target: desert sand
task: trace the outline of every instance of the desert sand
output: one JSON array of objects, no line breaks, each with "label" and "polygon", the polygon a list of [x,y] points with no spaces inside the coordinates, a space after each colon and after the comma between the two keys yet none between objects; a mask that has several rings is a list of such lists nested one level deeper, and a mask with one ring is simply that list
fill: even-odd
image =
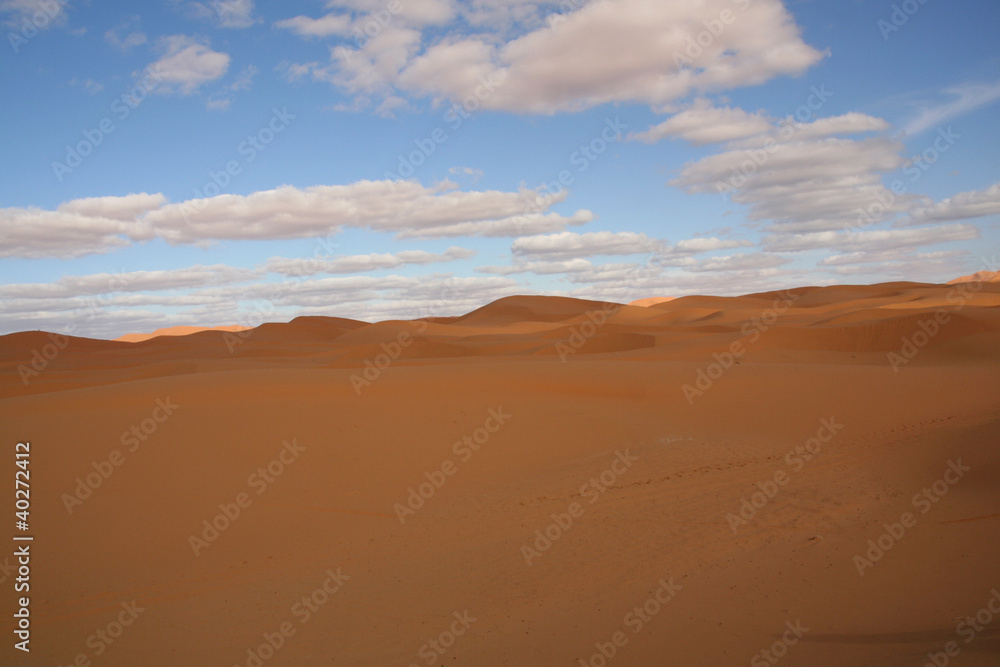
[{"label": "desert sand", "polygon": [[116,339],[117,341],[132,342],[140,342],[161,336],[184,336],[203,331],[216,331],[237,332],[249,328],[241,325],[224,325],[215,327],[178,326],[158,329],[150,333],[137,333],[127,334]]},{"label": "desert sand", "polygon": [[[461,317],[373,323],[315,316],[239,332],[209,331],[130,342],[93,340],[30,332],[0,336],[0,411],[9,453],[18,440],[31,444],[32,629],[30,662],[5,645],[0,664],[129,666],[334,665],[811,665],[1000,664],[1000,282],[967,282],[949,286],[912,283],[804,288],[732,298],[692,296],[635,306],[550,297],[510,296]],[[9,489],[1,507],[13,511]]]}]

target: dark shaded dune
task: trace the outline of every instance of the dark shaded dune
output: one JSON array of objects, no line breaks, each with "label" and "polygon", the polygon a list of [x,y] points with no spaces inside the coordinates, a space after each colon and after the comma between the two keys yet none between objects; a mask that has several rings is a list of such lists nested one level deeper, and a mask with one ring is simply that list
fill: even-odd
[{"label": "dark shaded dune", "polygon": [[[0,336],[0,362],[22,363],[30,359],[35,350],[41,352],[46,346],[55,345],[65,345],[65,349],[61,348],[60,356],[67,350],[73,350],[93,352],[104,350],[114,350],[118,351],[126,349],[129,343],[60,335],[41,331],[29,331],[9,334]],[[51,348],[46,352],[51,353]]]},{"label": "dark shaded dune", "polygon": [[701,321],[723,311],[717,308],[699,307],[688,307],[684,308],[678,308],[667,311],[649,320],[652,323],[659,326],[682,325],[687,325]]},{"label": "dark shaded dune", "polygon": [[[931,328],[934,317],[931,311],[845,325],[820,325],[804,327],[777,327],[766,332],[757,343],[759,347],[804,350],[850,352],[893,351],[901,348],[905,340],[924,330],[921,325]],[[971,335],[985,333],[995,333],[999,330],[996,324],[985,321],[981,318],[953,312],[948,322],[942,325],[923,347],[932,347]]]},{"label": "dark shaded dune", "polygon": [[839,285],[823,287],[813,287],[794,289],[789,291],[799,297],[794,300],[795,308],[810,308],[839,303],[875,298],[875,299],[898,300],[900,296],[912,290],[918,289],[939,288],[939,286],[930,284],[907,282],[894,282],[874,285]]},{"label": "dark shaded dune", "polygon": [[606,302],[582,300],[563,297],[525,296],[514,296],[501,299],[460,317],[454,318],[451,323],[469,326],[504,326],[518,322],[557,322],[585,315],[589,311],[617,309],[620,305]]},{"label": "dark shaded dune", "polygon": [[245,340],[252,340],[260,342],[324,341],[332,340],[350,331],[370,326],[369,323],[345,318],[318,316],[297,317],[288,323],[265,323],[247,332],[239,332],[231,335],[243,337],[247,333]]}]

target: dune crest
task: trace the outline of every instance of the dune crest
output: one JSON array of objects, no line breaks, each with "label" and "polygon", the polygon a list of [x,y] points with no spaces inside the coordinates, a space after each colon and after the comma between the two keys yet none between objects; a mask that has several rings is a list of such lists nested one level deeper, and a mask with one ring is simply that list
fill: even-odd
[{"label": "dune crest", "polygon": [[227,326],[204,327],[190,326],[177,326],[158,329],[151,333],[136,333],[126,334],[113,340],[124,342],[140,342],[162,336],[184,336],[205,331],[220,331],[233,332],[240,331],[250,328],[240,325],[229,325]]}]

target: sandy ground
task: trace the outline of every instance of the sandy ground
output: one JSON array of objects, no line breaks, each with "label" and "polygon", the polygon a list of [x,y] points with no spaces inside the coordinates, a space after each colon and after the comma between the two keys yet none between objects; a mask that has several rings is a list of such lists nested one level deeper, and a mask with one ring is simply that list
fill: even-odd
[{"label": "sandy ground", "polygon": [[13,650],[13,547],[0,554],[5,631],[3,665],[401,665],[1000,665],[1000,283],[944,286],[897,283],[876,286],[813,288],[735,298],[687,297],[642,307],[538,297],[511,297],[459,318],[372,324],[334,318],[305,318],[243,332],[210,331],[133,343],[53,337],[38,331],[0,337],[0,403],[8,476],[0,507],[13,516],[14,443],[31,442],[31,656]]}]

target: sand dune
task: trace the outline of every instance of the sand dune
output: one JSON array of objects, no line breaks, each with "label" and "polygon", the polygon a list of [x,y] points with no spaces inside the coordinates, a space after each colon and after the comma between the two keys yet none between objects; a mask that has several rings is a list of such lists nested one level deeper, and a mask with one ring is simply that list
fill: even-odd
[{"label": "sand dune", "polygon": [[960,277],[948,282],[947,284],[955,284],[967,282],[1000,282],[1000,272],[983,270],[967,276]]},{"label": "sand dune", "polygon": [[[1000,665],[1000,611],[971,635],[963,619],[1000,604],[1000,392],[1000,283],[979,281],[940,285],[912,283],[804,288],[736,297],[695,296],[629,305],[538,296],[511,296],[459,317],[373,323],[329,317],[305,317],[244,331],[208,330],[123,343],[28,331],[0,337],[0,418],[13,440],[31,440],[33,664],[69,665],[81,654],[98,665],[690,665],[781,665],[924,665],[955,641],[957,665]],[[132,603],[143,610],[113,639],[99,637]],[[0,506],[14,511],[10,492]]]},{"label": "sand dune", "polygon": [[205,331],[226,331],[230,332],[241,331],[250,327],[240,325],[227,325],[229,326],[206,327],[184,326],[179,326],[157,329],[153,333],[145,334],[127,334],[116,339],[116,340],[126,342],[140,342],[161,336],[182,336]]}]

